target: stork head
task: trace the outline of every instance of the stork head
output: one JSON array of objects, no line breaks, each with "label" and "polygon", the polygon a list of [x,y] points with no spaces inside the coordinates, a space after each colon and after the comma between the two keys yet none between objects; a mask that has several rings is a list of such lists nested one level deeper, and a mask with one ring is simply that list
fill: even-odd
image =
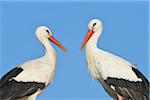
[{"label": "stork head", "polygon": [[88,25],[88,31],[82,43],[80,50],[82,50],[86,44],[95,33],[95,36],[99,37],[100,33],[99,30],[102,30],[103,26],[101,21],[98,19],[94,19],[90,21]]},{"label": "stork head", "polygon": [[41,41],[45,41],[43,40],[48,39],[59,47],[65,51],[68,51],[61,45],[62,44],[58,42],[52,35],[52,33],[50,29],[46,26],[39,26],[36,30],[35,35],[36,33],[37,38]]},{"label": "stork head", "polygon": [[88,29],[93,30],[91,31],[95,32],[103,27],[102,24],[102,22],[98,19],[94,19],[90,21],[88,25]]}]

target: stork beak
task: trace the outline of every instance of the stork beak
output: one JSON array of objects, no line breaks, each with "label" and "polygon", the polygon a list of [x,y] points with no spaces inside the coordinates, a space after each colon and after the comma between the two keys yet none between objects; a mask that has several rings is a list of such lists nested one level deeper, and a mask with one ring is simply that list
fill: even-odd
[{"label": "stork beak", "polygon": [[64,48],[64,46],[60,45],[62,44],[58,42],[54,37],[49,35],[48,39],[54,43],[55,44],[66,52],[67,50],[68,49]]},{"label": "stork beak", "polygon": [[83,42],[82,43],[80,50],[82,50],[88,41],[91,37],[93,35],[94,31],[90,29],[88,29],[88,31],[85,37]]}]

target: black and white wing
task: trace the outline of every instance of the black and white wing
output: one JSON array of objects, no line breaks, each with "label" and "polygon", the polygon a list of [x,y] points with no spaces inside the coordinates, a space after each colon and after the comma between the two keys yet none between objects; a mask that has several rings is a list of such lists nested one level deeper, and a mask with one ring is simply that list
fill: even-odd
[{"label": "black and white wing", "polygon": [[[21,67],[17,67],[13,69],[1,78],[0,83],[0,100],[13,100],[27,96],[29,96],[35,93],[37,90],[42,89],[45,87],[45,83],[35,82],[34,81],[32,82],[24,81],[26,82],[22,81],[18,81],[14,79],[16,77],[24,71]],[[24,80],[23,78],[22,80]]]},{"label": "black and white wing", "polygon": [[125,79],[121,79],[116,77],[117,78],[112,77],[108,77],[105,81],[108,86],[115,91],[120,95],[126,99],[129,100],[149,100],[149,83],[148,81],[141,72],[139,72],[136,68],[132,67],[132,71],[136,74],[137,77],[141,79],[141,81],[131,81],[129,76],[129,80]]}]

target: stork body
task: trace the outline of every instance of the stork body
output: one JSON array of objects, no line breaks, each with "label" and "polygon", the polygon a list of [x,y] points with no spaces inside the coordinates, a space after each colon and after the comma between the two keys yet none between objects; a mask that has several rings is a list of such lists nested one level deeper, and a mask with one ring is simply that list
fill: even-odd
[{"label": "stork body", "polygon": [[89,25],[89,29],[85,38],[82,44],[81,49],[86,45],[85,50],[86,59],[89,71],[94,79],[97,79],[102,85],[108,94],[116,100],[148,100],[149,94],[149,83],[147,79],[143,76],[143,74],[136,69],[135,65],[123,59],[122,58],[111,53],[98,48],[97,45],[98,40],[102,32],[103,27],[101,21],[97,19],[93,19],[95,20],[90,21]]},{"label": "stork body", "polygon": [[45,26],[40,26],[36,31],[36,36],[40,42],[41,42],[45,49],[45,54],[43,57],[33,60],[31,60],[19,65],[15,68],[13,69],[1,78],[0,83],[0,100],[36,100],[37,96],[53,81],[54,77],[56,61],[56,53],[49,41],[50,40],[60,47],[65,50],[65,49],[52,35],[50,30]]}]

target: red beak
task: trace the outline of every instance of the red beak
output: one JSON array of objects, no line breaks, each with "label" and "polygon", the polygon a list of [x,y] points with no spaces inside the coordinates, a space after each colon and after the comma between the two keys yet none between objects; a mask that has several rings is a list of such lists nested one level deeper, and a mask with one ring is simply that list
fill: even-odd
[{"label": "red beak", "polygon": [[82,50],[88,41],[90,39],[94,32],[93,30],[88,29],[88,31],[85,37],[83,42],[82,43],[80,50]]},{"label": "red beak", "polygon": [[49,40],[53,42],[55,44],[66,52],[68,50],[64,48],[53,36],[49,36]]}]

